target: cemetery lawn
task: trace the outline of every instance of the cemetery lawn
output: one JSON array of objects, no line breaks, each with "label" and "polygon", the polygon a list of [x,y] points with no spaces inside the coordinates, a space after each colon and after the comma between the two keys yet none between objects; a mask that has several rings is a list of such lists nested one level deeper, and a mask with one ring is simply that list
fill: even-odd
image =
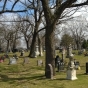
[{"label": "cemetery lawn", "polygon": [[[67,80],[66,77],[67,73],[66,75],[66,70],[68,59],[67,57],[65,60],[66,64],[65,69],[64,71],[60,72],[56,72],[56,76],[55,74],[53,81],[52,79],[46,79],[44,75],[45,65],[44,66],[45,62],[45,56],[34,58],[29,58],[29,63],[23,65],[23,58],[27,56],[28,56],[29,53],[26,53],[25,56],[20,56],[20,53],[16,53],[19,57],[18,62],[17,60],[17,64],[12,65],[8,65],[9,60],[7,59],[2,63],[0,63],[0,88],[88,88],[88,75],[85,74],[86,70],[86,62],[88,62],[88,56],[84,57],[84,55],[77,55],[77,54],[73,57],[80,62],[80,65],[81,69],[76,71],[77,73],[77,78],[79,79],[75,80],[71,81],[72,80]],[[37,66],[37,60],[41,60],[39,59],[43,60],[43,66]],[[14,54],[13,53],[9,53],[10,57]],[[0,54],[1,57],[4,54]],[[57,71],[57,69],[55,70]]]}]

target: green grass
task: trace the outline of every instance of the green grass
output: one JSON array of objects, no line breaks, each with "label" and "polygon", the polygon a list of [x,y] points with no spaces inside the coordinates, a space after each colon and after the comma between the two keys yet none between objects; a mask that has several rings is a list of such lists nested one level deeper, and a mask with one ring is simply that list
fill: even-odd
[{"label": "green grass", "polygon": [[[26,65],[21,64],[23,63],[23,58],[26,56],[28,56],[28,53],[26,53],[24,57],[20,57],[20,52],[16,54],[19,56],[18,62],[17,60],[17,64],[13,65],[8,65],[9,60],[7,59],[6,58],[4,63],[0,63],[0,88],[88,88],[88,75],[85,75],[85,67],[86,63],[88,60],[88,56],[84,57],[84,55],[80,55],[78,56],[77,54],[73,57],[80,62],[81,70],[77,70],[77,77],[78,79],[73,81],[69,80],[66,79],[66,69],[62,72],[56,72],[56,75],[53,77],[56,78],[52,80],[50,79],[46,79],[44,75],[45,65],[41,66],[37,66],[37,60],[42,59],[45,64],[45,56],[41,57],[33,58],[29,58],[29,64],[24,64]],[[68,58],[66,58],[65,61],[68,62]],[[10,53],[10,57],[11,56],[14,54]],[[2,54],[0,54],[0,55],[4,55]]]}]

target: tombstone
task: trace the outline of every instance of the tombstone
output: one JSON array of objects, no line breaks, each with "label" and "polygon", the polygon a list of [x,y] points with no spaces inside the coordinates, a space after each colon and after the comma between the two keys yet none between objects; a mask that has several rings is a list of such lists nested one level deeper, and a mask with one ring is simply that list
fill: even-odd
[{"label": "tombstone", "polygon": [[68,57],[73,55],[72,52],[72,48],[71,43],[67,49],[67,56],[65,57],[70,58]]},{"label": "tombstone", "polygon": [[64,62],[58,62],[58,68],[57,66],[58,72],[65,70],[64,69]]},{"label": "tombstone", "polygon": [[9,58],[9,65],[12,64],[16,64],[17,62],[15,58],[13,57],[14,58]]},{"label": "tombstone", "polygon": [[23,65],[26,64],[30,63],[29,62],[29,58],[27,57],[25,57],[23,61]]},{"label": "tombstone", "polygon": [[39,46],[36,46],[35,52],[37,57],[39,54]]},{"label": "tombstone", "polygon": [[43,61],[41,60],[37,60],[37,66],[43,66]]},{"label": "tombstone", "polygon": [[72,80],[76,80],[77,79],[76,74],[76,69],[75,68],[73,56],[71,56],[70,55],[69,60],[67,71],[67,79]]},{"label": "tombstone", "polygon": [[51,64],[48,64],[49,71],[48,69],[47,73],[49,74],[51,75],[48,75],[48,78],[53,79],[53,68]]},{"label": "tombstone", "polygon": [[62,54],[62,61],[64,61],[65,57],[65,49],[63,49]]}]

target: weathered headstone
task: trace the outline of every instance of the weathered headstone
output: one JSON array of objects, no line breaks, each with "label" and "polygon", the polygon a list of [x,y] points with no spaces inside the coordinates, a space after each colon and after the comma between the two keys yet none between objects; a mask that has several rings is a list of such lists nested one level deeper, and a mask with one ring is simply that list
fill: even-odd
[{"label": "weathered headstone", "polygon": [[53,68],[51,64],[48,64],[48,69],[49,67],[48,74],[51,74],[47,76],[49,77],[47,78],[53,79]]},{"label": "weathered headstone", "polygon": [[39,54],[39,46],[36,46],[35,52],[37,57]]},{"label": "weathered headstone", "polygon": [[41,60],[37,60],[37,66],[43,66],[43,61]]},{"label": "weathered headstone", "polygon": [[70,58],[68,57],[73,55],[72,52],[72,48],[71,43],[67,49],[67,56],[65,57]]},{"label": "weathered headstone", "polygon": [[23,65],[26,64],[30,63],[29,62],[29,58],[27,57],[25,57],[23,61]]},{"label": "weathered headstone", "polygon": [[17,62],[15,58],[13,57],[14,58],[9,58],[9,65],[12,64],[16,64]]},{"label": "weathered headstone", "polygon": [[65,58],[65,49],[63,47],[62,56],[62,62]]}]

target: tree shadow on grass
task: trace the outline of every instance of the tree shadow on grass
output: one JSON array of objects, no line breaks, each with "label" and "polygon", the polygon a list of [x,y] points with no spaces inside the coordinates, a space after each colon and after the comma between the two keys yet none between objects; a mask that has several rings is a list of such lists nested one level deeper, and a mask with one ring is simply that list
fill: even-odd
[{"label": "tree shadow on grass", "polygon": [[23,77],[15,78],[11,78],[6,75],[0,74],[0,78],[1,80],[0,81],[3,82],[1,81],[6,82],[13,83],[17,81],[21,81],[26,80],[26,81],[35,80],[33,79],[38,80],[44,80],[45,78],[45,76],[44,75],[40,75],[27,77]]}]

